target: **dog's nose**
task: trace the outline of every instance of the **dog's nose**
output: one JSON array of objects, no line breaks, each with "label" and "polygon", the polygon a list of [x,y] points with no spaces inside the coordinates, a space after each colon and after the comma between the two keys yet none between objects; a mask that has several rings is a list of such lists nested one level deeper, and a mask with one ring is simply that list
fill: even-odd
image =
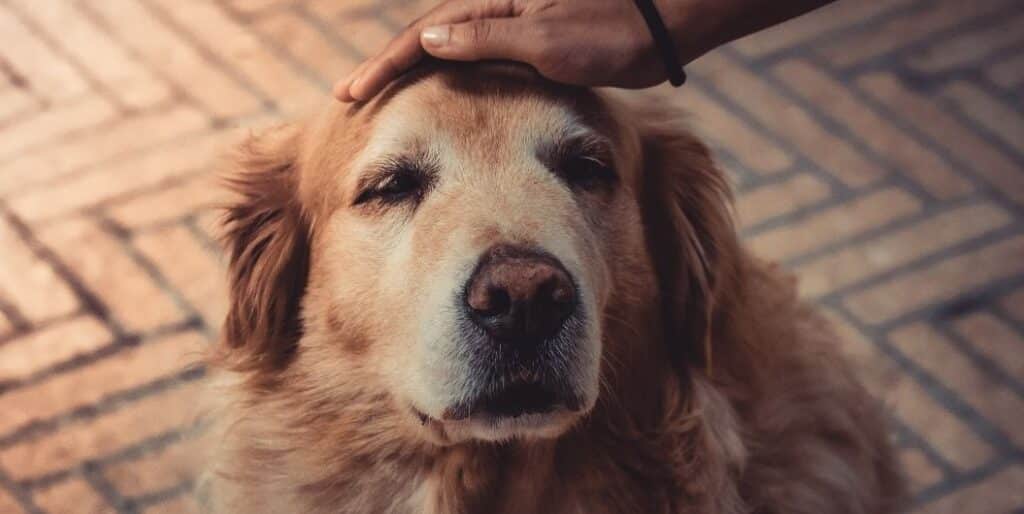
[{"label": "dog's nose", "polygon": [[568,273],[558,260],[548,255],[526,248],[501,244],[490,249],[482,258],[466,289],[466,306],[473,321],[496,339],[522,345],[535,345],[555,335],[575,309],[577,300],[576,290]]}]

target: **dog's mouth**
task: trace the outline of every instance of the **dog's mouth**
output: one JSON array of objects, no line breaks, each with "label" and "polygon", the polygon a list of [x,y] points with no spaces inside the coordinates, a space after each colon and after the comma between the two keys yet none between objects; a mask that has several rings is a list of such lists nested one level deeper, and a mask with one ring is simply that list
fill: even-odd
[{"label": "dog's mouth", "polygon": [[534,414],[547,414],[560,409],[574,411],[581,409],[581,401],[573,394],[566,393],[547,383],[538,374],[530,373],[499,381],[500,385],[487,388],[475,397],[447,408],[440,417],[444,421],[458,421],[472,418],[490,420],[513,418]]},{"label": "dog's mouth", "polygon": [[[407,404],[411,412],[427,430],[423,432],[431,439],[442,444],[469,439],[488,441],[500,441],[518,437],[555,438],[566,431],[593,407],[597,393],[591,379],[594,371],[586,345],[595,344],[584,338],[585,323],[577,319],[556,338],[530,344],[519,344],[496,340],[469,327],[462,346],[464,375],[456,375],[457,380],[440,382],[435,398],[427,399],[426,404],[434,403],[436,410],[419,408],[414,398]],[[439,399],[447,400],[438,406],[435,402]]]},{"label": "dog's mouth", "polygon": [[464,419],[474,416],[482,416],[494,418],[516,417],[528,414],[538,414],[551,412],[562,403],[556,393],[538,382],[512,384],[499,390],[485,393],[469,403],[457,405],[446,410],[443,418],[449,420],[457,420]]}]

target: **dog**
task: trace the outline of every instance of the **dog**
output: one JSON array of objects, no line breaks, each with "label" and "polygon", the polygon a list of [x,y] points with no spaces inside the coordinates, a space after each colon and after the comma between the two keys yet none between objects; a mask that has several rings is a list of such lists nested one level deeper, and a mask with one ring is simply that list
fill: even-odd
[{"label": "dog", "polygon": [[682,113],[650,94],[595,90],[555,84],[516,64],[433,64],[420,66],[367,104],[329,106],[309,120],[250,137],[237,150],[228,179],[237,196],[223,219],[229,264],[230,306],[221,340],[210,352],[210,449],[200,491],[207,511],[215,514],[462,513],[884,514],[898,510],[904,491],[882,411],[839,356],[837,335],[812,307],[798,299],[792,280],[742,249],[732,219],[729,186],[704,145],[688,130]]}]

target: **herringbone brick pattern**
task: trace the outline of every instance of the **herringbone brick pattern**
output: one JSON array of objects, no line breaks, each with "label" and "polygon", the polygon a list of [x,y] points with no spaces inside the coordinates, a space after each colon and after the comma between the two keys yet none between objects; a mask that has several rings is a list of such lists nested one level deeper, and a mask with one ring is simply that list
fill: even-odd
[{"label": "herringbone brick pattern", "polygon": [[[211,182],[211,159],[237,129],[291,116],[322,101],[329,85],[425,8],[428,2],[349,0],[0,0],[0,361],[0,513],[189,513],[196,508],[189,495],[194,473],[189,457],[195,442],[191,407],[202,369],[189,366],[199,348],[216,334],[224,303],[221,263],[214,239],[212,206],[223,198]],[[742,231],[756,252],[797,272],[802,293],[822,306],[840,327],[869,385],[891,408],[904,463],[913,481],[914,513],[1024,513],[1024,144],[1024,5],[1018,0],[843,0],[824,10],[708,55],[690,68],[691,82],[677,94],[735,179]]]}]

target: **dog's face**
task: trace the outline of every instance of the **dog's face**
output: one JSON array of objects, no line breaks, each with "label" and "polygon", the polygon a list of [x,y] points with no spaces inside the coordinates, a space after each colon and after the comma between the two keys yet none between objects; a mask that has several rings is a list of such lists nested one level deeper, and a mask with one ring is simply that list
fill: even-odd
[{"label": "dog's face", "polygon": [[239,183],[248,198],[233,209],[229,219],[235,297],[227,325],[227,344],[249,348],[251,367],[263,369],[304,366],[327,388],[347,388],[357,376],[360,388],[374,390],[410,421],[430,427],[442,442],[559,436],[597,403],[607,351],[603,332],[617,296],[650,305],[657,301],[656,260],[650,253],[652,231],[644,229],[643,136],[618,119],[608,103],[587,91],[560,92],[517,69],[501,68],[467,76],[465,71],[431,74],[399,87],[372,105],[327,112],[304,129],[288,129],[260,158],[251,157]]}]

